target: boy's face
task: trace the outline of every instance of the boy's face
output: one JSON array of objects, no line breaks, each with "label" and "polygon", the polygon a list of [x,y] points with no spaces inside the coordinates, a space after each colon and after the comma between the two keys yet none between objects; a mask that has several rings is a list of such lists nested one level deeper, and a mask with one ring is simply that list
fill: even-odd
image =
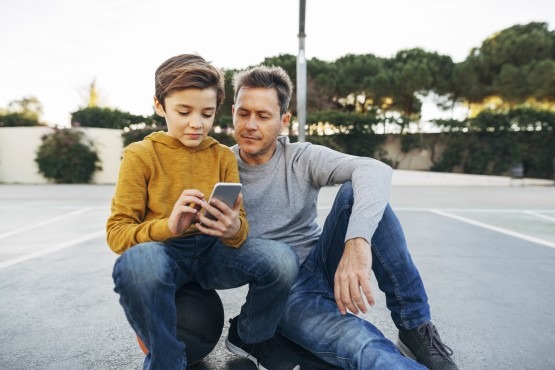
[{"label": "boy's face", "polygon": [[240,156],[246,163],[253,164],[262,164],[271,159],[275,151],[277,138],[282,130],[289,123],[290,113],[280,114],[280,109],[279,102],[276,90],[272,88],[247,88],[243,87],[239,91],[232,109],[235,132],[235,138],[240,150]]},{"label": "boy's face", "polygon": [[168,135],[176,138],[187,147],[197,147],[208,134],[212,127],[217,107],[217,94],[216,90],[212,88],[204,89],[196,89],[192,88],[175,92],[165,98],[165,110],[155,96],[154,100],[156,113],[165,118],[168,128]]}]

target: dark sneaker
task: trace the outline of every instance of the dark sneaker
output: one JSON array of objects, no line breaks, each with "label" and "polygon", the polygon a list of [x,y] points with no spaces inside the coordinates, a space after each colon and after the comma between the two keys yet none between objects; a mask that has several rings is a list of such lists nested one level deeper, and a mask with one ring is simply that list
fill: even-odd
[{"label": "dark sneaker", "polygon": [[291,362],[286,358],[283,358],[278,361],[275,359],[271,360],[273,340],[271,339],[260,343],[248,344],[242,341],[237,332],[237,317],[230,320],[230,326],[225,344],[228,350],[237,355],[248,359],[256,365],[258,369],[265,370],[300,370],[300,366]]},{"label": "dark sneaker", "polygon": [[397,347],[404,356],[409,357],[424,365],[432,370],[458,370],[457,366],[451,357],[453,354],[453,350],[446,345],[441,341],[438,331],[431,322],[427,322],[413,329],[404,331],[399,331],[399,338],[397,342]]}]

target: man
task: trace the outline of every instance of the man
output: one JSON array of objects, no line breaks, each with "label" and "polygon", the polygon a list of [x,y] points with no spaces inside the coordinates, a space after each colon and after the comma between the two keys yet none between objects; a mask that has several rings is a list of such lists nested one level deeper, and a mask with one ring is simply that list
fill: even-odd
[{"label": "man", "polygon": [[[292,92],[292,81],[282,68],[261,66],[237,73],[234,78],[234,105],[232,111],[237,145],[233,147],[237,157],[251,236],[281,241],[293,247],[299,256],[302,265],[292,289],[278,329],[280,333],[328,363],[346,369],[377,369],[422,368],[413,358],[430,369],[458,369],[451,357],[453,351],[441,342],[438,332],[430,320],[430,310],[422,281],[408,251],[400,223],[388,204],[392,170],[386,165],[373,159],[346,155],[321,146],[304,143],[291,144],[286,137],[279,137],[280,132],[289,125],[290,115],[287,111]],[[365,300],[372,306],[375,302],[369,280],[373,270],[399,333],[398,347],[406,357],[374,326],[355,314],[368,312]],[[343,183],[322,230],[317,223],[317,197],[320,187]]]}]

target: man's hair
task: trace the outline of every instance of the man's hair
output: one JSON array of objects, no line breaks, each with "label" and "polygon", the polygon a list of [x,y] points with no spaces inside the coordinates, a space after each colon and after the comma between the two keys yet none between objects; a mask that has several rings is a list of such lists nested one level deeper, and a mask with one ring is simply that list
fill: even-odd
[{"label": "man's hair", "polygon": [[155,96],[165,110],[165,98],[177,91],[193,88],[200,89],[214,88],[217,93],[217,107],[219,107],[223,101],[225,95],[224,88],[225,77],[222,71],[212,65],[199,55],[189,54],[182,54],[170,58],[161,64],[157,69],[155,73]]},{"label": "man's hair", "polygon": [[278,66],[274,66],[270,67],[266,66],[257,66],[244,71],[239,72],[235,74],[233,79],[234,97],[236,100],[239,90],[244,87],[251,88],[272,88],[276,90],[280,107],[280,116],[287,112],[293,91],[293,85],[289,76],[285,70]]}]

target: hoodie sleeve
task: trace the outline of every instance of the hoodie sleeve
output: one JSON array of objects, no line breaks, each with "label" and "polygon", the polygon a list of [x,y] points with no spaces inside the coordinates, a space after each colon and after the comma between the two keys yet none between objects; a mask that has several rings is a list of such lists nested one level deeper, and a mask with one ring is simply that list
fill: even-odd
[{"label": "hoodie sleeve", "polygon": [[[231,238],[221,238],[221,240],[224,244],[234,248],[238,248],[244,243],[247,238],[249,231],[249,227],[243,203],[241,203],[240,213],[239,216],[241,224],[239,231]],[[240,180],[237,163],[235,156],[232,151],[229,151],[230,156],[226,168],[225,173],[225,177],[223,181],[228,182],[232,182],[239,183]]]},{"label": "hoodie sleeve", "polygon": [[107,222],[107,243],[116,254],[121,254],[134,245],[144,242],[165,240],[173,236],[169,229],[167,219],[160,219],[145,221],[146,207],[148,194],[147,185],[149,177],[149,167],[145,165],[139,155],[128,147],[124,152],[114,196],[111,205],[111,213]]}]

